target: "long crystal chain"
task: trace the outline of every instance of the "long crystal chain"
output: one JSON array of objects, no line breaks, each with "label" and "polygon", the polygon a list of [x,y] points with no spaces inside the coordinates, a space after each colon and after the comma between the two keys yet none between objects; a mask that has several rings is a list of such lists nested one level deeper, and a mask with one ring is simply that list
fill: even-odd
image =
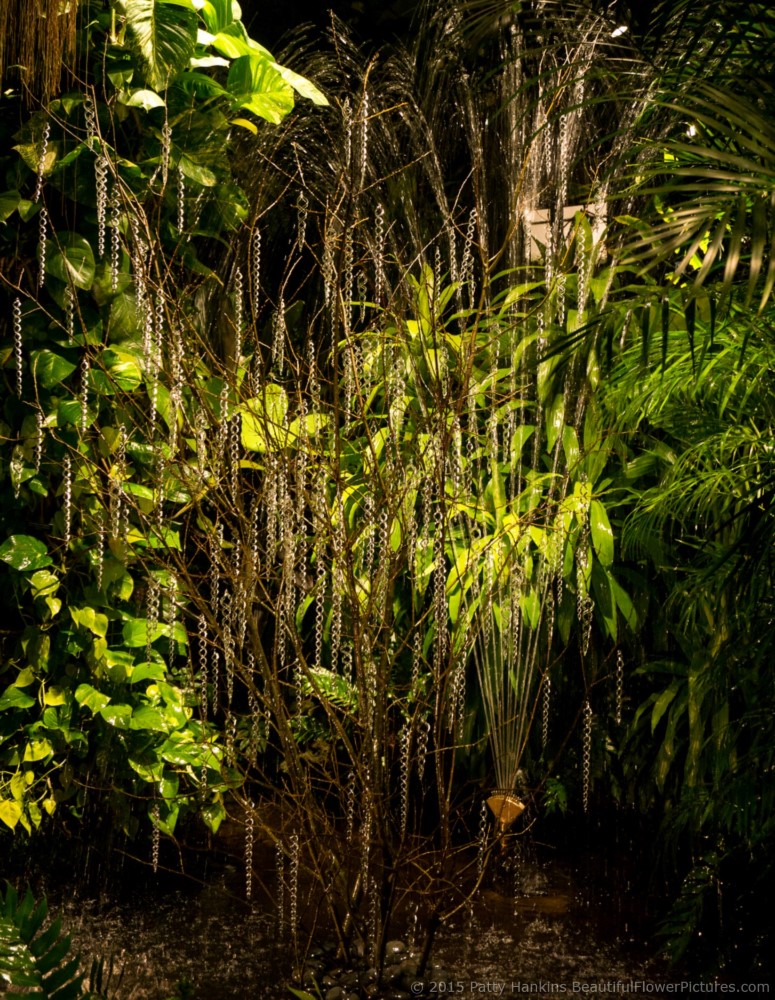
[{"label": "long crystal chain", "polygon": [[617,725],[621,725],[623,713],[623,696],[624,674],[624,658],[621,649],[617,649],[617,654],[615,688],[615,721]]},{"label": "long crystal chain", "polygon": [[582,750],[582,799],[583,811],[587,814],[589,803],[591,764],[592,728],[593,715],[589,700],[586,700],[583,711]]},{"label": "long crystal chain", "polygon": [[23,393],[23,339],[22,316],[22,304],[21,299],[17,297],[13,303],[13,318],[14,356],[16,380],[16,393],[18,398],[21,398]]}]

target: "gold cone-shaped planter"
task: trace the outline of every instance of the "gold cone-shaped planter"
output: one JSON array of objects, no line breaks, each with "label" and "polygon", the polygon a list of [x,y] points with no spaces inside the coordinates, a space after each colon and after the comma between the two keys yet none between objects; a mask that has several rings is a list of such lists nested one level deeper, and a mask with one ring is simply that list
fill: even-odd
[{"label": "gold cone-shaped planter", "polygon": [[499,825],[501,833],[505,833],[509,828],[519,817],[525,809],[525,805],[513,792],[494,792],[486,801],[487,805],[494,816]]}]

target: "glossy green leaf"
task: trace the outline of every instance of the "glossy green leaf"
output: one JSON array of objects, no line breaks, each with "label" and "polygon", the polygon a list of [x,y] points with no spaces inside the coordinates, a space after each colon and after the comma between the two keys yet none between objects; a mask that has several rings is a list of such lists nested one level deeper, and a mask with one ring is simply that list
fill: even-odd
[{"label": "glossy green leaf", "polygon": [[38,570],[51,565],[52,561],[45,545],[42,541],[32,536],[24,535],[12,535],[0,545],[0,559],[16,570],[23,571]]},{"label": "glossy green leaf", "polygon": [[321,106],[328,106],[329,102],[323,93],[309,80],[286,67],[273,61],[272,66],[287,84],[288,84],[301,96],[310,100],[315,104]]},{"label": "glossy green leaf", "polygon": [[119,729],[127,729],[131,728],[131,723],[133,710],[130,705],[118,704],[111,704],[98,709],[98,714],[110,725]]},{"label": "glossy green leaf", "polygon": [[120,91],[117,98],[120,103],[129,107],[138,107],[147,111],[153,108],[165,107],[166,103],[162,97],[153,90],[145,89],[137,89],[130,91]]},{"label": "glossy green leaf", "polygon": [[[145,619],[134,619],[125,623],[123,627],[123,638],[126,645],[131,648],[145,646],[148,642],[153,643],[164,637],[168,637],[170,633],[170,627],[166,623],[158,622],[152,625]],[[176,642],[183,645],[187,644],[187,635],[185,629],[180,622],[175,622],[173,630],[173,635]]]},{"label": "glossy green leaf", "polygon": [[565,400],[562,393],[557,393],[552,402],[547,408],[546,413],[546,427],[547,449],[550,453],[553,449],[556,441],[562,430],[564,425],[565,407]]},{"label": "glossy green leaf", "polygon": [[99,691],[91,685],[82,682],[75,690],[74,695],[76,701],[79,705],[89,708],[94,714],[109,704],[111,700],[110,697]]},{"label": "glossy green leaf", "polygon": [[70,613],[72,618],[75,623],[87,629],[95,635],[103,638],[107,635],[108,619],[106,615],[97,612],[92,608],[78,608],[70,607]]},{"label": "glossy green leaf", "polygon": [[20,820],[22,813],[22,807],[15,801],[5,799],[0,801],[0,820],[13,831]]},{"label": "glossy green leaf", "polygon": [[186,69],[195,46],[197,34],[197,17],[195,12],[164,0],[132,0],[125,8],[126,25],[144,64],[147,81],[153,90],[158,91],[166,89],[175,77]]},{"label": "glossy green leaf", "polygon": [[23,709],[29,708],[36,704],[36,700],[14,685],[9,685],[0,697],[0,712],[10,708]]},{"label": "glossy green leaf", "polygon": [[132,684],[139,683],[143,681],[152,680],[156,681],[163,680],[166,676],[166,668],[163,663],[149,662],[145,662],[137,665],[133,670],[129,679]]},{"label": "glossy green leaf", "polygon": [[204,187],[214,187],[217,183],[217,177],[210,169],[199,163],[190,156],[184,154],[179,158],[178,166],[185,177]]},{"label": "glossy green leaf", "polygon": [[608,567],[613,563],[614,555],[614,543],[613,534],[606,510],[599,500],[591,499],[589,516],[591,537],[597,557],[604,566]]},{"label": "glossy green leaf", "polygon": [[261,395],[248,400],[241,408],[241,438],[243,446],[249,450],[261,452],[277,450],[287,445],[289,432],[285,429],[285,420],[288,409],[288,399],[286,391],[281,387],[274,384],[268,384]]},{"label": "glossy green leaf", "polygon": [[57,241],[48,240],[46,246],[46,271],[66,283],[85,290],[91,289],[95,276],[95,260],[92,248],[88,241],[78,233],[68,233],[64,238]]},{"label": "glossy green leaf", "polygon": [[236,58],[230,69],[227,84],[229,91],[241,107],[274,124],[278,124],[290,113],[294,105],[293,89],[284,80],[273,64],[271,60],[251,52]]},{"label": "glossy green leaf", "polygon": [[142,705],[133,709],[130,724],[130,728],[140,730],[145,729],[167,733],[170,728],[159,709],[150,705]]},{"label": "glossy green leaf", "polygon": [[44,388],[51,388],[68,378],[76,370],[77,365],[66,358],[47,349],[31,352],[31,369],[38,384]]}]

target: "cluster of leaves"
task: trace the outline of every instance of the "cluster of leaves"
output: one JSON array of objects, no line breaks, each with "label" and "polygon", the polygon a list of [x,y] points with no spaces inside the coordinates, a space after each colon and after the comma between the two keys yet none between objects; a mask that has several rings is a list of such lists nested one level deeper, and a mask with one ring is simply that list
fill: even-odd
[{"label": "cluster of leaves", "polygon": [[72,954],[71,937],[63,932],[60,918],[50,920],[46,898],[36,901],[29,888],[22,899],[10,885],[4,892],[0,893],[0,981],[15,994],[34,990],[34,995],[49,1000],[90,1000],[109,995],[102,988],[104,976],[104,962],[97,960],[92,966],[89,989],[83,990],[84,973],[80,971],[80,956]]},{"label": "cluster of leaves", "polygon": [[[638,164],[640,191],[650,199],[640,217],[622,220],[638,229],[637,240],[625,239],[626,266],[637,270],[621,304],[633,317],[630,335],[620,326],[623,347],[604,391],[608,420],[627,451],[623,552],[652,583],[643,636],[646,662],[637,675],[646,695],[637,709],[621,754],[631,797],[643,811],[657,807],[663,818],[663,852],[682,884],[663,930],[675,956],[688,952],[704,967],[750,968],[766,964],[772,927],[749,925],[744,916],[753,894],[767,891],[772,882],[772,759],[771,691],[766,664],[772,652],[772,462],[770,438],[775,400],[772,380],[773,254],[772,179],[773,133],[767,121],[768,97],[754,96],[749,81],[708,84],[689,79],[680,90],[668,89],[643,112],[654,129]],[[765,45],[771,17],[743,28],[748,47]]]},{"label": "cluster of leaves", "polygon": [[[220,388],[201,359],[193,361],[190,384],[163,384],[163,328],[202,334],[191,295],[209,273],[196,251],[226,240],[247,219],[247,201],[233,179],[227,149],[233,127],[258,128],[245,112],[275,123],[293,107],[293,87],[321,103],[323,96],[246,35],[237,3],[133,0],[124,4],[83,3],[80,50],[90,62],[87,86],[55,101],[25,122],[2,166],[7,191],[0,198],[7,316],[2,357],[10,388],[3,413],[2,593],[8,610],[0,714],[0,818],[6,828],[31,830],[64,802],[77,817],[87,794],[84,775],[91,770],[112,798],[117,822],[132,834],[138,826],[126,794],[157,800],[148,815],[161,830],[172,835],[179,813],[195,808],[214,831],[224,816],[222,793],[241,779],[226,767],[219,729],[194,718],[185,628],[177,619],[186,600],[177,594],[168,563],[153,554],[181,551],[180,528],[193,483],[202,488],[196,444],[183,442],[183,465],[175,471],[176,436],[187,420],[192,429],[196,412],[218,423]],[[2,109],[5,130],[13,119],[18,100],[7,93]],[[154,528],[147,516],[159,512]]]}]

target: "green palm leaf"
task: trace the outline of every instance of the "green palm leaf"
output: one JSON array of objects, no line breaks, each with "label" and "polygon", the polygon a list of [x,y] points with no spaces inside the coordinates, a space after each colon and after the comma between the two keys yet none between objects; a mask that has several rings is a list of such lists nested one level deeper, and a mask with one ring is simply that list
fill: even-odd
[{"label": "green palm leaf", "polygon": [[672,273],[679,279],[693,274],[696,288],[705,284],[710,276],[718,276],[721,298],[725,298],[742,273],[746,280],[746,302],[759,290],[759,312],[765,307],[775,282],[775,129],[770,116],[755,102],[712,85],[695,83],[692,95],[665,97],[660,103],[668,115],[668,128],[674,137],[678,130],[693,132],[692,138],[652,139],[638,167],[640,194],[658,197],[664,206],[661,219],[625,245],[623,258],[647,271],[664,262],[677,260]]},{"label": "green palm leaf", "polygon": [[33,995],[43,1000],[85,1000],[90,995],[82,990],[83,973],[79,972],[80,958],[72,955],[70,936],[61,934],[61,921],[57,919],[47,924],[48,908],[45,898],[36,903],[29,889],[21,900],[14,889],[9,885],[5,893],[0,892],[0,984],[4,987],[19,988],[24,992],[35,990]]}]

